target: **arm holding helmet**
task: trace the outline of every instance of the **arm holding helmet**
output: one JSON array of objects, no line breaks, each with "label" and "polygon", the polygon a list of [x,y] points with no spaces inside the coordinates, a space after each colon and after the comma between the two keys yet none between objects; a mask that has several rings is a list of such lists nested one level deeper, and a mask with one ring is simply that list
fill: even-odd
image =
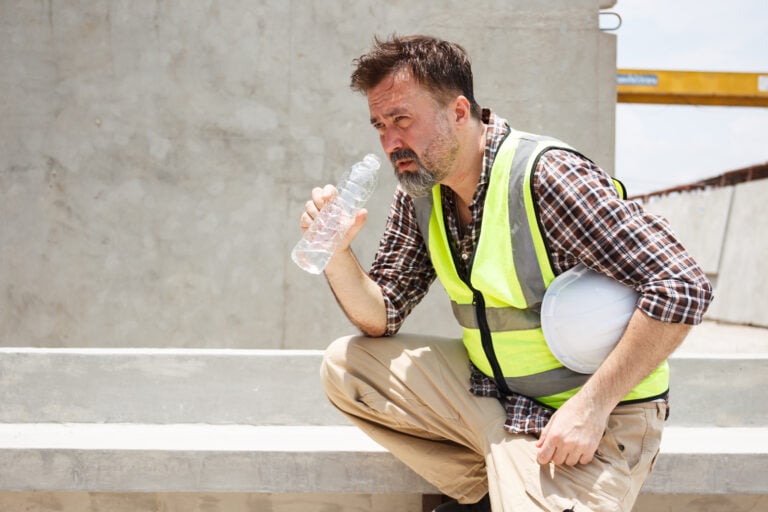
[{"label": "arm holding helmet", "polygon": [[[533,183],[538,197],[537,205],[550,252],[561,268],[579,262],[640,292],[640,300],[624,334],[614,349],[582,388],[557,411],[539,439],[539,462],[574,465],[591,461],[605,429],[608,417],[617,404],[679,346],[692,325],[699,323],[711,299],[711,285],[701,269],[680,244],[664,219],[647,213],[635,202],[622,200],[617,194],[608,175],[588,159],[560,150],[545,153],[536,170]],[[564,218],[569,227],[567,231],[560,230]]]},{"label": "arm holding helmet", "polygon": [[549,463],[574,465],[579,463],[585,464],[591,461],[605,429],[611,411],[634,387],[663,362],[681,343],[692,326],[685,324],[673,324],[653,319],[641,310],[636,309],[624,334],[615,348],[579,392],[561,406],[543,431],[538,443],[539,450],[538,461],[543,464]]}]

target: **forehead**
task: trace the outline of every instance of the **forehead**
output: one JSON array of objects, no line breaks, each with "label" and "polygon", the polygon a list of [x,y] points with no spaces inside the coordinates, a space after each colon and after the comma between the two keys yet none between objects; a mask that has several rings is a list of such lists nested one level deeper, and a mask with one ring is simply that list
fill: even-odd
[{"label": "forehead", "polygon": [[371,122],[405,111],[415,111],[427,107],[434,107],[434,101],[429,91],[416,81],[408,70],[401,70],[393,73],[384,78],[379,84],[369,90],[367,94],[369,109],[371,116]]}]

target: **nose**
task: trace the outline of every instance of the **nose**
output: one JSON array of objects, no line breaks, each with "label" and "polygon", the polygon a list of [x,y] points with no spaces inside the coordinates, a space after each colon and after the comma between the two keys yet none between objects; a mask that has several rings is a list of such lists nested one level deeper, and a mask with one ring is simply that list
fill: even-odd
[{"label": "nose", "polygon": [[383,132],[380,137],[380,141],[383,149],[387,155],[391,155],[394,151],[404,148],[403,142],[396,130],[390,129]]}]

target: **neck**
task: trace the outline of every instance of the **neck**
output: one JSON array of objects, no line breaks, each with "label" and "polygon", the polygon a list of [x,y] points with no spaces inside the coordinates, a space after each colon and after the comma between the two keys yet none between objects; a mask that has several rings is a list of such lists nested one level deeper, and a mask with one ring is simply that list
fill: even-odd
[{"label": "neck", "polygon": [[466,207],[471,203],[481,175],[486,141],[486,125],[479,120],[466,132],[466,138],[459,146],[465,150],[459,152],[453,172],[442,183],[451,188],[460,200],[460,205]]}]

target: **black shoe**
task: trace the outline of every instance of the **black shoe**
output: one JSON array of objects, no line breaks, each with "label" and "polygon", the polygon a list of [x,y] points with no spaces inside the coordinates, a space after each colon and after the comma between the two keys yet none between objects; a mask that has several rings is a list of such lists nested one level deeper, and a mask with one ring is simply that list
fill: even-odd
[{"label": "black shoe", "polygon": [[461,504],[455,500],[442,504],[435,508],[432,512],[491,512],[490,501],[487,493],[480,501],[474,504]]}]

